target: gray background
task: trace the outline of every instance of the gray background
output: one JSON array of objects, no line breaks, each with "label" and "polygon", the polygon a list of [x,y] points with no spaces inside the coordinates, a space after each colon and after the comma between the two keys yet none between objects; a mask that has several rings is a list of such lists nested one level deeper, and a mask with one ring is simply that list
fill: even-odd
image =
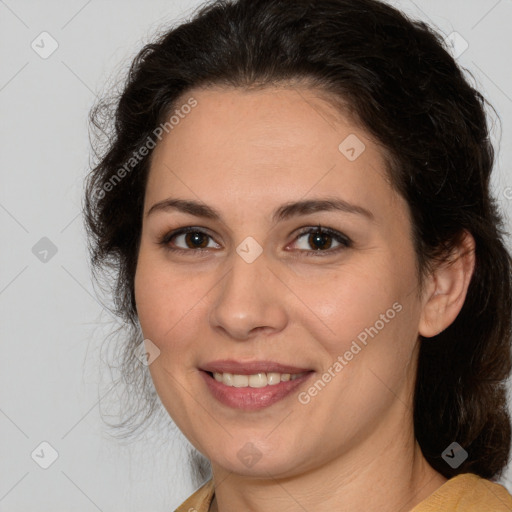
[{"label": "gray background", "polygon": [[[107,1],[93,0],[52,1],[0,0],[0,125],[2,186],[0,190],[0,224],[2,231],[2,249],[0,253],[0,322],[3,356],[0,361],[0,511],[171,511],[194,490],[187,471],[176,469],[186,463],[186,443],[181,433],[168,433],[162,450],[149,437],[126,445],[108,437],[99,413],[100,400],[107,400],[108,379],[99,386],[99,348],[113,321],[99,305],[91,282],[80,215],[82,184],[89,162],[87,114],[97,95],[127,66],[137,50],[150,39],[155,30],[185,17],[201,2],[194,0]],[[492,130],[498,151],[493,187],[510,223],[512,207],[512,147],[511,0],[414,0],[400,0],[392,3],[417,18],[428,20],[446,35],[458,32],[470,47],[457,59],[476,76],[477,84],[499,113],[503,123]],[[30,455],[41,463],[50,462],[51,450],[40,443],[48,442],[59,454],[49,469],[42,469]],[[512,470],[501,480],[512,492]],[[52,44],[59,47],[48,57]],[[44,30],[52,36],[39,36]]]}]

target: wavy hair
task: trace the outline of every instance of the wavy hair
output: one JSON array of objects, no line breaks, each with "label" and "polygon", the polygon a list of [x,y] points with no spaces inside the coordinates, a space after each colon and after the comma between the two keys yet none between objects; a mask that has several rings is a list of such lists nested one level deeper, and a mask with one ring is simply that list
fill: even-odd
[{"label": "wavy hair", "polygon": [[[140,338],[134,295],[134,279],[142,222],[143,199],[151,152],[136,161],[114,186],[112,180],[194,88],[214,86],[244,88],[300,84],[312,86],[374,136],[387,155],[387,174],[395,190],[406,200],[411,213],[420,289],[425,276],[458,245],[465,230],[476,240],[476,266],[462,310],[454,322],[438,336],[421,340],[414,400],[415,436],[429,464],[447,478],[469,471],[491,480],[500,476],[508,461],[511,438],[510,416],[507,407],[506,381],[511,371],[512,259],[506,248],[503,220],[489,187],[494,158],[485,108],[490,103],[472,86],[443,43],[443,37],[431,27],[378,0],[217,0],[201,6],[189,20],[167,30],[153,42],[144,46],[135,57],[119,94],[99,101],[90,113],[96,160],[86,182],[84,209],[92,266],[96,279],[108,276],[114,301],[113,310],[129,328],[119,348],[124,386],[130,388],[133,408],[121,424],[133,432],[142,426],[159,405],[147,371],[132,354]],[[457,468],[451,468],[440,455],[455,440],[468,452],[468,458]]]}]

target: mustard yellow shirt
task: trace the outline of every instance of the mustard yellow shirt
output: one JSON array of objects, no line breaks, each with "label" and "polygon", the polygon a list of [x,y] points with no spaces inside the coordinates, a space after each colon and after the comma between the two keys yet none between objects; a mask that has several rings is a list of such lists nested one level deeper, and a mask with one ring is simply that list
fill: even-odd
[{"label": "mustard yellow shirt", "polygon": [[[512,512],[512,495],[501,485],[482,478],[476,475],[467,473],[455,477],[449,480],[426,499],[408,512]],[[214,496],[214,489],[213,480],[209,480],[175,510],[175,512],[208,512]]]}]

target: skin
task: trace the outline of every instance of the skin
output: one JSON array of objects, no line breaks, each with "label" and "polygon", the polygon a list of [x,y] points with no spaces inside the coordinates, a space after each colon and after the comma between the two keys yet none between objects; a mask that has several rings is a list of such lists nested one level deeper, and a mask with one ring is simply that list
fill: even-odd
[{"label": "skin", "polygon": [[[419,291],[408,206],[386,180],[384,150],[359,126],[320,97],[314,89],[285,87],[252,91],[212,88],[188,92],[199,103],[154,149],[146,191],[142,235],[135,280],[137,310],[144,335],[161,351],[149,368],[158,393],[169,414],[191,443],[211,461],[216,489],[211,511],[239,511],[404,511],[411,510],[447,480],[427,464],[414,437],[412,403],[420,335],[433,337],[451,324],[462,307],[474,266],[474,241],[469,233],[453,255],[454,264],[440,266],[427,278],[422,295]],[[216,359],[270,360],[315,370],[316,374],[303,388],[264,410],[245,412],[224,406],[211,396],[197,368]],[[402,309],[308,404],[298,402],[298,392],[306,390],[349,349],[353,340],[397,303]],[[339,211],[320,211],[272,223],[271,212],[286,202],[325,197],[339,198],[369,210],[375,219]],[[200,201],[220,211],[222,222],[173,210],[148,212],[153,205],[170,197]],[[322,254],[298,230],[320,224],[350,237],[354,245],[335,251],[341,244],[329,236]],[[190,225],[212,236],[202,241],[203,253],[182,235],[174,238],[166,247],[158,242],[167,232]],[[367,147],[355,161],[350,161],[337,148],[349,134],[355,134]],[[235,250],[250,235],[264,250],[254,262],[248,264]],[[261,456],[250,468],[236,455],[249,441]],[[190,251],[185,254],[172,253],[169,246]]]}]

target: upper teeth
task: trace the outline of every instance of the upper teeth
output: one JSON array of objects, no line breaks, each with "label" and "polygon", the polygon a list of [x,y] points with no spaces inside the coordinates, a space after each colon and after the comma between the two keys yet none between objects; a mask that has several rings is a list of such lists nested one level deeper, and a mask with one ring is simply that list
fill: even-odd
[{"label": "upper teeth", "polygon": [[264,387],[268,385],[275,385],[285,381],[294,380],[301,376],[305,375],[305,373],[297,374],[265,373],[259,373],[251,375],[245,375],[213,372],[214,379],[228,386],[240,388],[243,387],[250,387],[257,388]]}]

